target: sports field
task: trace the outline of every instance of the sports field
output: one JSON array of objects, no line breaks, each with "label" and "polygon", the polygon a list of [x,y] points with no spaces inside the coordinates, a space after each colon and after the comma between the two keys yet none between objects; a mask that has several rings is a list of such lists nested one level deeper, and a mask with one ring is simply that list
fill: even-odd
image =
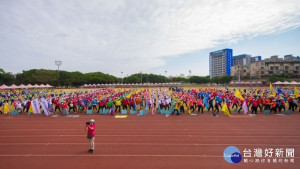
[{"label": "sports field", "polygon": [[[269,115],[259,114],[257,116],[239,115],[213,117],[207,113],[193,116],[184,114],[177,116],[154,115],[149,114],[142,116],[130,115],[126,118],[119,119],[106,115],[82,115],[75,117],[60,116],[56,117],[36,115],[0,116],[0,169],[18,169],[22,168],[35,169],[40,168],[47,169],[60,168],[69,169],[90,168],[155,169],[163,169],[170,168],[174,169],[225,168],[271,168],[296,168],[300,168],[299,154],[300,150],[300,113],[279,116],[274,114]],[[223,157],[224,149],[229,146],[236,146],[243,157],[245,149],[253,151],[247,164],[244,156],[239,164],[228,164]],[[86,137],[85,122],[92,118],[95,118],[96,130],[96,145],[94,154],[86,153],[89,147]],[[286,148],[294,148],[294,157],[286,158]],[[253,152],[257,148],[261,148],[263,157],[255,158]],[[275,149],[283,148],[283,157],[275,158]],[[272,157],[265,158],[265,148],[273,148]]]}]

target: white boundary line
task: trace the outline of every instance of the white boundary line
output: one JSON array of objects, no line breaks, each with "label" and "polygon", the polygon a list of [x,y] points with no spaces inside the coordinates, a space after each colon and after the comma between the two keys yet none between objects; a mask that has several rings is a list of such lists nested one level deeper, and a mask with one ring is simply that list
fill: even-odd
[{"label": "white boundary line", "polygon": [[[204,155],[206,154],[200,155],[190,155],[180,154],[174,155],[166,154],[158,155],[160,154],[155,155],[139,154],[135,155],[125,154],[87,154],[23,154],[9,155],[2,154],[0,157],[189,157],[208,158],[223,158],[223,156],[211,155]],[[300,158],[300,157],[293,157],[293,159],[298,158]]]},{"label": "white boundary line", "polygon": [[[96,120],[100,122],[108,122],[117,123],[136,122],[181,122],[185,122],[189,123],[194,122],[207,122],[212,119],[206,118],[200,118],[196,120],[187,120],[183,119],[179,120],[161,120],[153,119],[145,120],[141,120],[115,119],[108,119],[110,120],[105,119],[93,118]],[[26,123],[39,122],[51,122],[55,123],[59,121],[60,121],[71,122],[83,121],[86,119],[92,118],[90,117],[87,118],[66,118],[69,119],[71,120],[67,121],[64,119],[60,118],[62,119],[57,118],[53,120],[49,121],[50,120],[46,120],[38,121],[42,119],[38,119],[32,120],[17,118],[19,119],[0,119],[1,124],[3,122],[11,123],[13,121],[12,120]],[[242,122],[240,123],[247,122],[267,122],[265,121],[272,122],[287,122],[285,121],[294,122],[300,122],[300,120],[291,120],[287,119],[275,120],[268,120],[270,119],[262,120],[249,120],[252,119],[251,117],[247,116],[247,118],[245,117],[246,120],[237,120],[242,118],[233,118],[228,119],[228,117],[224,118],[227,121],[221,120],[213,121],[214,123],[227,122]],[[27,121],[22,121],[22,120],[26,120]],[[219,116],[218,119],[220,119]],[[278,117],[280,116],[275,116]],[[287,117],[289,116],[284,116]]]},{"label": "white boundary line", "polygon": [[[133,124],[127,123],[129,124],[121,123],[115,123],[103,124],[102,122],[102,125],[116,125],[133,126],[145,125],[160,126],[195,126],[207,126],[211,125],[213,126],[224,125],[228,125],[229,123],[230,122],[218,123],[211,123],[207,124],[199,122],[195,123],[197,124],[193,123],[174,123],[164,124],[146,123],[137,123]],[[18,125],[8,124],[6,125],[0,125],[0,128],[5,127],[28,127],[32,126],[32,124],[22,125]],[[247,122],[240,122],[246,125],[261,124],[259,122],[255,122],[249,121],[249,123]],[[300,121],[295,122],[295,124],[291,124],[291,122],[289,121],[285,121],[289,123],[284,125],[294,125],[300,123]],[[45,125],[33,125],[36,126],[52,126],[55,124],[47,124]],[[74,126],[79,126],[83,127],[86,125],[76,125]],[[233,122],[231,123],[235,123],[237,122]],[[280,122],[284,123],[283,121]]]},{"label": "white boundary line", "polygon": [[[133,128],[125,129],[119,129],[121,128],[111,129],[113,128],[105,129],[97,128],[97,131],[129,131],[127,130],[136,131],[146,131],[144,130],[151,131],[151,130],[155,131],[159,130],[160,131],[187,131],[191,130],[200,131],[217,131],[215,130],[222,131],[274,131],[279,132],[277,131],[288,132],[300,132],[300,128],[295,130],[291,130],[287,129],[286,130],[278,129],[260,129],[262,128],[256,129],[240,129],[242,128],[236,129],[224,129],[220,128],[216,129],[204,129],[192,128],[188,129],[186,128],[176,129],[170,128],[172,129],[159,128],[161,129],[142,129],[144,128],[136,129],[131,129]],[[17,131],[57,131],[55,130],[63,131],[61,130],[68,131],[76,131],[81,130],[79,131],[84,131],[84,128],[80,129],[65,129],[61,128],[63,129],[1,129],[0,132]]]},{"label": "white boundary line", "polygon": [[[147,146],[145,145],[152,146],[233,146],[231,145],[238,146],[265,146],[272,147],[276,146],[281,147],[300,147],[300,145],[291,145],[269,144],[233,144],[235,143],[227,144],[212,144],[194,143],[96,143],[96,145],[119,145],[138,146]],[[20,145],[38,145],[36,146],[43,145],[47,146],[52,145],[65,145],[63,146],[70,145],[86,145],[89,143],[0,143],[0,146],[7,146],[11,145],[15,146]]]},{"label": "white boundary line", "polygon": [[[191,138],[192,137],[196,138],[197,137],[206,138],[210,137],[211,138],[245,138],[243,137],[250,138],[254,137],[257,138],[300,138],[300,136],[273,136],[275,135],[268,136],[264,135],[260,136],[240,136],[222,135],[192,135],[186,134],[184,135],[97,135],[96,138],[99,137],[187,137]],[[84,137],[87,135],[1,135],[0,138],[18,138],[35,137],[39,137],[37,138],[46,137]]]},{"label": "white boundary line", "polygon": [[17,154],[13,155],[7,154],[9,155],[1,154],[0,157],[190,157],[209,158],[223,158],[223,156],[205,155],[183,155],[185,154],[179,155],[170,155],[166,154],[158,155],[152,155],[142,154],[138,155],[122,154],[84,154]]}]

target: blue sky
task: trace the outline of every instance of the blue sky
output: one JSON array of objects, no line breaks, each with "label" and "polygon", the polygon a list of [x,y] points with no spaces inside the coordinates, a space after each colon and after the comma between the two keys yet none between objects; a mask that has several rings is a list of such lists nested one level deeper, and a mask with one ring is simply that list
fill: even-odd
[{"label": "blue sky", "polygon": [[273,55],[279,55],[279,57],[283,57],[284,55],[291,54],[295,56],[300,56],[300,28],[295,28],[295,29],[278,32],[274,34],[260,36],[255,38],[247,38],[236,43],[225,43],[212,48],[192,52],[174,56],[164,57],[166,64],[167,65],[159,67],[152,72],[159,74],[165,75],[165,71],[167,70],[167,75],[177,75],[184,74],[185,76],[189,75],[189,71],[190,69],[193,75],[197,75],[204,76],[209,75],[209,52],[227,48],[233,49],[233,56],[241,54],[249,54],[253,56],[262,56],[262,59],[268,58]]},{"label": "blue sky", "polygon": [[102,0],[89,0],[88,2],[80,0],[63,1],[59,0],[37,0],[33,3],[28,0],[10,0],[8,1],[0,1],[0,67],[6,71],[16,73],[31,69],[56,69],[55,60],[59,60],[63,62],[61,69],[69,71],[94,72],[99,71],[121,77],[121,71],[126,75],[140,72],[162,74],[167,70],[167,75],[178,75],[182,73],[188,76],[188,70],[191,70],[193,75],[208,75],[208,58],[209,52],[225,48],[232,48],[234,55],[247,53],[253,55],[260,55],[265,58],[275,54],[282,56],[288,54],[300,55],[299,46],[300,10],[300,0],[246,0],[242,1],[238,0],[183,0],[179,1],[167,0],[116,0],[112,1]]}]

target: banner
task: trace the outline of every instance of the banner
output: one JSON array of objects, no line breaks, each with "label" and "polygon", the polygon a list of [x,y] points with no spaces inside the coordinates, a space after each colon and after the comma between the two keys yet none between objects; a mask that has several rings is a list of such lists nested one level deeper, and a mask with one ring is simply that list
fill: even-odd
[{"label": "banner", "polygon": [[271,83],[270,84],[270,91],[272,92],[273,91],[273,87]]},{"label": "banner", "polygon": [[225,116],[229,116],[230,117],[231,116],[228,108],[226,103],[225,103],[222,109],[222,111],[223,111]]},{"label": "banner", "polygon": [[298,99],[299,95],[299,91],[297,87],[295,85],[294,88],[294,94]]},{"label": "banner", "polygon": [[280,88],[277,88],[277,91],[276,91],[278,95],[283,94],[281,95],[285,95],[285,94]]},{"label": "banner", "polygon": [[270,84],[270,91],[271,95],[270,96],[276,97],[276,93],[273,89],[273,87],[271,83]]},{"label": "banner", "polygon": [[9,113],[8,103],[6,103],[8,102],[4,103],[4,109],[3,113],[5,114]]},{"label": "banner", "polygon": [[41,105],[45,115],[47,116],[51,114],[50,113],[48,110],[48,102],[42,98],[41,101]]},{"label": "banner", "polygon": [[41,112],[40,111],[40,107],[38,99],[34,99],[36,100],[31,101],[31,103],[34,115],[35,114],[40,114]]},{"label": "banner", "polygon": [[244,101],[242,106],[244,110],[244,114],[247,114],[248,112],[248,107],[246,101]]},{"label": "banner", "polygon": [[236,97],[241,100],[245,100],[244,99],[242,96],[241,92],[238,90],[237,90],[234,95]]}]

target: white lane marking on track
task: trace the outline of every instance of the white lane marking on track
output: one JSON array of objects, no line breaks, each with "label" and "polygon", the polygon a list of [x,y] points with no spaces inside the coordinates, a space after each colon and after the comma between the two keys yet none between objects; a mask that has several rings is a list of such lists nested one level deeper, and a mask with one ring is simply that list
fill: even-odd
[{"label": "white lane marking on track", "polygon": [[[159,129],[122,129],[118,128],[114,129],[109,128],[111,129],[96,129],[99,131],[112,131],[110,130],[117,131],[129,131],[127,130],[134,131],[146,131],[144,130],[151,131],[158,131],[156,130],[163,131],[189,131],[187,130],[196,131],[274,131],[279,132],[277,131],[288,132],[300,132],[300,128],[299,130],[293,130],[285,129],[287,130],[277,129],[219,129],[221,128],[215,129],[194,129],[196,128],[189,129],[183,128],[185,129],[167,129],[163,128]],[[82,131],[85,129],[8,129],[6,130],[0,130],[0,132],[13,131],[54,131],[58,130],[63,131]]]},{"label": "white lane marking on track", "polygon": [[[200,137],[205,138],[209,137],[216,138],[242,138],[247,137],[247,138],[251,137],[260,138],[299,138],[300,136],[277,136],[279,135],[271,136],[265,136],[267,135],[259,136],[250,136],[252,135],[247,136],[243,136],[219,135],[98,135],[95,137]],[[7,137],[14,138],[18,138],[35,137],[74,137],[84,137],[87,135],[10,135],[2,135],[0,138],[9,138]]]},{"label": "white lane marking on track", "polygon": [[[2,154],[0,157],[94,157],[92,156],[97,157],[198,157],[203,158],[206,156],[202,155],[167,155],[169,154],[163,155],[151,155],[143,154],[139,155],[121,154],[83,154],[11,154],[13,155],[7,154],[9,155]],[[220,158],[224,156],[218,156],[210,155],[205,157],[210,158]]]},{"label": "white lane marking on track", "polygon": [[[77,118],[72,118],[68,121],[64,118],[57,118],[50,121],[51,120],[44,120],[44,118],[37,119],[33,120],[29,120],[26,118],[5,119],[0,119],[1,123],[4,122],[11,123],[11,119],[12,120],[19,120],[23,123],[27,123],[38,122],[39,120],[43,120],[40,122],[51,122],[55,123],[59,121],[69,122],[75,122],[82,121],[85,119],[92,117],[92,116],[87,117],[83,118],[80,118],[81,116]],[[273,117],[280,118],[280,120],[274,120],[269,118],[269,117],[264,120],[257,119],[253,120],[249,120],[252,118],[248,118],[245,120],[241,120],[237,118],[231,119],[229,119],[226,117],[223,118],[227,120],[226,121],[222,121],[224,120],[220,118],[217,118],[222,120],[213,121],[215,122],[213,123],[232,122],[240,122],[242,123],[247,122],[251,123],[256,122],[267,122],[265,121],[272,122],[300,122],[300,120],[296,120],[290,119],[292,120],[286,119],[282,119],[281,117],[275,116]],[[131,122],[140,122],[142,123],[147,122],[151,123],[152,122],[167,122],[169,121],[163,120],[152,119],[146,120],[129,120],[117,121],[114,119],[105,119],[97,118],[95,115],[95,120],[102,122],[122,123]],[[197,118],[197,120],[188,120],[184,119],[180,120],[175,120],[171,122],[185,122],[189,123],[193,122],[201,124],[201,123],[198,122],[207,122],[207,120],[211,120],[211,118]],[[286,116],[284,117],[288,117],[290,116]],[[10,120],[10,121],[6,121],[6,120]],[[211,117],[209,116],[208,116],[206,117]]]},{"label": "white lane marking on track", "polygon": [[[129,145],[134,146],[136,145],[143,146],[147,145],[152,146],[227,146],[231,145],[240,146],[272,146],[289,147],[293,146],[297,147],[300,147],[300,145],[292,145],[270,144],[245,144],[233,144],[235,143],[227,144],[211,144],[193,143],[97,143],[97,145]],[[48,143],[0,143],[0,146],[5,146],[12,145],[16,146],[17,145],[38,145],[36,146],[43,145],[83,145],[87,145],[87,143],[86,142],[82,143],[52,143],[46,142]]]},{"label": "white lane marking on track", "polygon": [[[223,158],[223,156],[211,155],[194,155],[182,154],[174,155],[170,154],[158,155],[160,154],[154,155],[141,154],[139,155],[121,154],[81,154],[83,155],[79,154],[20,154],[10,155],[2,154],[0,157],[190,157],[209,158]],[[295,158],[300,158],[300,157],[292,157]]]}]

